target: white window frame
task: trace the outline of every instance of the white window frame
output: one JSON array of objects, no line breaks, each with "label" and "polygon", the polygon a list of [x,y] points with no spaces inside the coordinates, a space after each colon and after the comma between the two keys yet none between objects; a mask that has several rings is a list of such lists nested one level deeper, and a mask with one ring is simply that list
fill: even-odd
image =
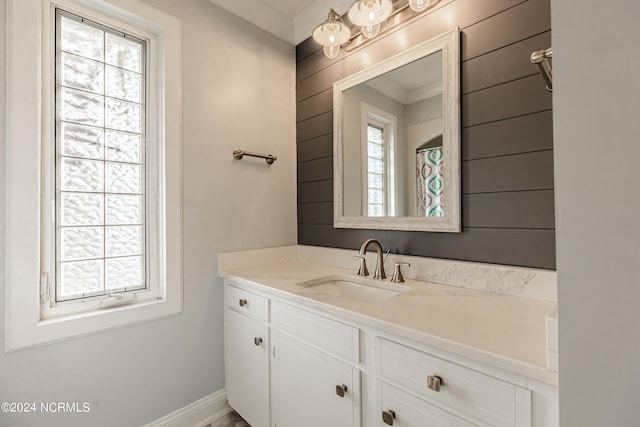
[{"label": "white window frame", "polygon": [[[395,216],[398,211],[397,187],[398,183],[395,175],[396,165],[398,158],[396,151],[397,131],[397,117],[394,115],[369,104],[365,102],[361,102],[361,147],[362,153],[368,154],[368,128],[370,124],[383,129],[384,167],[384,211],[385,216]],[[368,212],[368,155],[362,155],[362,213]]]},{"label": "white window frame", "polygon": [[[180,20],[136,0],[8,0],[7,21],[7,102],[6,195],[5,352],[105,330],[176,314],[182,312],[182,223],[181,198],[181,99]],[[147,176],[147,188],[155,189],[147,198],[153,214],[149,246],[156,296],[147,300],[141,299],[126,305],[98,309],[97,304],[80,314],[75,310],[52,312],[43,311],[40,302],[48,297],[47,279],[40,271],[47,268],[53,246],[49,238],[51,223],[40,219],[51,218],[52,210],[43,197],[51,188],[49,180],[53,158],[50,153],[55,112],[53,98],[55,83],[52,71],[54,56],[54,10],[55,6],[148,38],[148,83],[147,104],[149,148],[146,159],[156,172]]]}]

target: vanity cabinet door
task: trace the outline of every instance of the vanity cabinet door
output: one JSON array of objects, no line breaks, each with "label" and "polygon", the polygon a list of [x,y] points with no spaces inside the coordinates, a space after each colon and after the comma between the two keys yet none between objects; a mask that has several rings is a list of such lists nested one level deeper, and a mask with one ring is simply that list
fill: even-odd
[{"label": "vanity cabinet door", "polygon": [[226,388],[229,405],[233,408],[253,427],[269,427],[270,418],[269,403],[269,332],[268,326],[226,307],[225,312],[225,338]]},{"label": "vanity cabinet door", "polygon": [[349,427],[360,426],[360,370],[302,342],[281,333],[276,339],[274,387],[275,400],[274,407],[275,426],[280,427]]}]

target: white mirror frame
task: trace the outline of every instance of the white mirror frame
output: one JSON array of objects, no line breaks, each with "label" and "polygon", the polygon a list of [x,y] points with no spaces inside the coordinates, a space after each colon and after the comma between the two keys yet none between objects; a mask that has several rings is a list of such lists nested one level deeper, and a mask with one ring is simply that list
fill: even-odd
[{"label": "white mirror frame", "polygon": [[[460,123],[460,71],[459,30],[457,27],[440,35],[341,80],[333,84],[334,178],[334,228],[341,228],[446,232],[461,232],[461,219],[460,215],[461,197],[460,172],[461,168],[460,143],[461,128]],[[443,167],[445,192],[444,215],[440,217],[344,217],[343,172],[343,92],[348,89],[366,81],[441,50],[443,60],[443,118],[444,126],[443,137],[444,163]]]}]

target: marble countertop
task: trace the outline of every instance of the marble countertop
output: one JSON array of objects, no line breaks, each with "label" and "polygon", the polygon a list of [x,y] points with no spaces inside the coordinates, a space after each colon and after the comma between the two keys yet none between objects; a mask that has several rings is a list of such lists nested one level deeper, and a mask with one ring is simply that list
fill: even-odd
[{"label": "marble countertop", "polygon": [[546,368],[546,344],[545,317],[556,307],[553,302],[444,285],[408,279],[402,284],[410,288],[405,292],[381,301],[366,302],[333,296],[297,285],[299,283],[332,275],[342,275],[358,278],[355,271],[337,267],[298,261],[289,261],[221,271],[217,274],[222,278],[279,297],[391,333],[497,368],[554,386],[558,385],[558,373]]}]

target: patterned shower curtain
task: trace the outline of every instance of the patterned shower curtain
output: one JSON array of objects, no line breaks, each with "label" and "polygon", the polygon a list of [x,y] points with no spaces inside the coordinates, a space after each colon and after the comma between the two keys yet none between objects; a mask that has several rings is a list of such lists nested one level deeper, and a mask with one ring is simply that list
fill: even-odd
[{"label": "patterned shower curtain", "polygon": [[443,216],[444,191],[442,170],[443,152],[443,147],[436,147],[416,151],[416,171],[417,211],[417,216],[438,217]]}]

